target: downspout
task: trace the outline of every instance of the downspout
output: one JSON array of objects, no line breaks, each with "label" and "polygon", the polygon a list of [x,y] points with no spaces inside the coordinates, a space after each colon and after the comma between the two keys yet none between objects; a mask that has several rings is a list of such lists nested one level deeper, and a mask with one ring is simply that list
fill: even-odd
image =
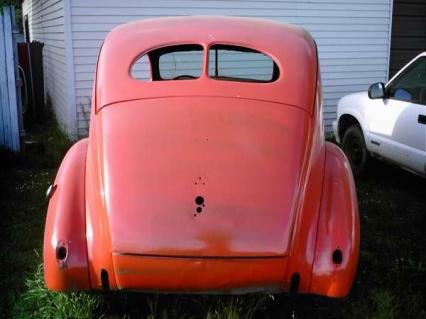
[{"label": "downspout", "polygon": [[76,102],[75,74],[74,71],[74,54],[73,47],[72,22],[71,5],[71,1],[67,0],[63,0],[64,20],[64,31],[66,67],[67,72],[66,77],[68,86],[67,90],[68,112],[67,129],[71,139],[74,140],[78,138],[78,122]]},{"label": "downspout", "polygon": [[390,62],[391,49],[392,35],[392,31],[393,13],[393,0],[388,0],[390,1],[389,12],[389,22],[388,41],[388,64],[386,78],[386,82],[389,80]]}]

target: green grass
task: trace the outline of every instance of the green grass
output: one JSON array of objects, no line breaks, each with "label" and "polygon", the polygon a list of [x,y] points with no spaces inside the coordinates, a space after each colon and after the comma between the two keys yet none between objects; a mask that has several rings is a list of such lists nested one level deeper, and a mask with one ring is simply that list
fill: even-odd
[{"label": "green grass", "polygon": [[[42,263],[40,264],[32,275],[25,282],[25,291],[17,301],[13,307],[12,314],[12,318],[82,318],[80,319],[91,318],[95,314],[95,310],[100,307],[100,300],[91,294],[83,293],[71,293],[65,294],[52,292],[46,289],[44,284]],[[37,254],[36,259],[39,259]]]},{"label": "green grass", "polygon": [[350,295],[346,298],[338,300],[312,296],[266,295],[224,296],[160,295],[128,293],[117,293],[106,296],[94,293],[56,293],[48,291],[44,286],[41,258],[44,222],[47,203],[44,197],[46,189],[53,179],[60,161],[70,144],[65,135],[53,124],[48,130],[36,132],[35,137],[44,142],[24,155],[15,155],[0,151],[0,213],[0,317],[11,318],[202,318],[210,319],[269,318],[426,318],[426,241],[425,237],[426,223],[426,180],[379,162],[374,163],[369,178],[356,180],[361,218],[361,248],[360,261],[356,280]]}]

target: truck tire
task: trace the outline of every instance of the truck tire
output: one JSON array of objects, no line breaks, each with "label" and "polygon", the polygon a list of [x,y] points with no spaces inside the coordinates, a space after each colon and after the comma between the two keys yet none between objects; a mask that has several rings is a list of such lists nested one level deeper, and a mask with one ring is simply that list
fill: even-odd
[{"label": "truck tire", "polygon": [[365,142],[361,127],[357,123],[351,126],[344,132],[342,140],[342,148],[344,152],[348,158],[352,169],[353,174],[356,176],[361,176],[366,170],[370,157],[369,153],[365,145]]}]

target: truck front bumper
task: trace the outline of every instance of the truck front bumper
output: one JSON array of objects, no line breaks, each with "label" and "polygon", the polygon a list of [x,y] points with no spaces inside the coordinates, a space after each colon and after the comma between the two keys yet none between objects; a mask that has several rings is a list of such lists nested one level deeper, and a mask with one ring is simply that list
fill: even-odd
[{"label": "truck front bumper", "polygon": [[337,143],[340,144],[341,141],[340,140],[338,132],[338,124],[337,120],[333,121],[332,124],[333,134]]}]

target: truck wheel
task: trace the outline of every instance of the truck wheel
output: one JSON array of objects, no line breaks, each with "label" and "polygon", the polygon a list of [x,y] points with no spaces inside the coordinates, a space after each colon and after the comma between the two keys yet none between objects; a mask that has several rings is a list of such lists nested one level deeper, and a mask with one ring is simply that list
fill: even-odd
[{"label": "truck wheel", "polygon": [[359,177],[366,170],[367,164],[369,160],[369,153],[367,149],[366,149],[364,137],[361,129],[358,124],[354,124],[347,129],[344,133],[342,140],[342,148],[344,152],[348,158],[354,175]]}]

